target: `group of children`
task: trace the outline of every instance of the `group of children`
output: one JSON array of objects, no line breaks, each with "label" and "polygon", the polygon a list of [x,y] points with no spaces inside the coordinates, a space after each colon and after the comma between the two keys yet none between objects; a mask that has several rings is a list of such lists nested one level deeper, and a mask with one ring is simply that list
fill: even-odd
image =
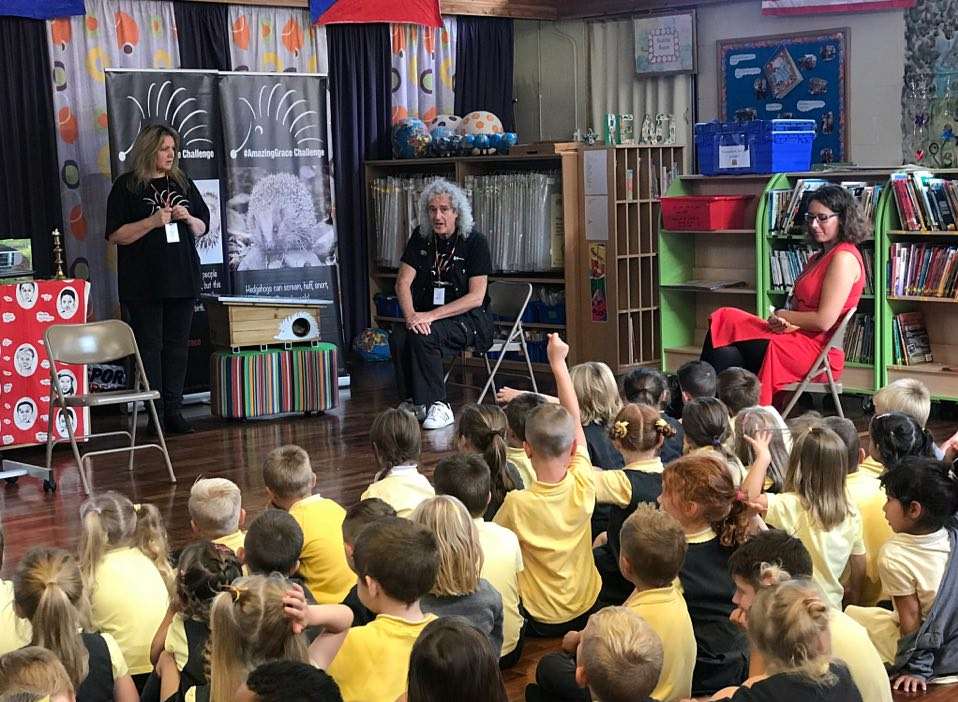
[{"label": "group of children", "polygon": [[188,499],[194,542],[171,554],[158,510],[113,492],[90,497],[81,508],[82,531],[78,553],[35,547],[18,563],[12,583],[0,582],[0,692],[18,700],[151,701],[309,700],[359,702],[506,702],[501,671],[519,661],[526,637],[562,637],[561,649],[542,658],[526,700],[672,701],[689,699],[890,701],[892,687],[913,691],[958,671],[958,561],[954,561],[958,480],[950,468],[958,440],[937,448],[925,429],[931,397],[920,383],[900,380],[876,394],[867,457],[851,421],[806,415],[788,426],[773,407],[758,406],[758,379],[737,367],[719,374],[697,361],[679,370],[681,417],[662,373],[642,368],[626,377],[621,395],[609,368],[594,362],[566,369],[567,344],[551,334],[547,354],[557,390],[555,397],[501,389],[498,405],[466,406],[457,421],[454,454],[438,462],[430,479],[422,470],[420,427],[413,415],[388,409],[374,420],[369,436],[377,464],[372,484],[348,510],[318,493],[308,453],[296,446],[277,447],[266,456],[261,473],[271,506],[247,524],[239,487],[222,477],[197,480]]}]

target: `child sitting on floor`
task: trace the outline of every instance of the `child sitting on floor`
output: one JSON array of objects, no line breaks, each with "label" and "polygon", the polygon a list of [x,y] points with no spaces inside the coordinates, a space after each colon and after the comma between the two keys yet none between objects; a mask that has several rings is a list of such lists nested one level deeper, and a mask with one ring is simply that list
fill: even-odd
[{"label": "child sitting on floor", "polygon": [[[342,525],[343,540],[347,563],[355,574],[353,555],[356,539],[361,531],[368,525],[381,519],[396,517],[396,512],[389,504],[378,498],[367,498],[362,500],[348,509]],[[371,623],[375,618],[375,613],[370,611],[361,601],[358,594],[358,585],[354,584],[342,603],[351,609],[353,616],[352,626],[361,626]]]},{"label": "child sitting on floor", "polygon": [[345,510],[333,500],[312,493],[316,482],[308,454],[300,446],[288,445],[273,449],[266,457],[263,467],[263,480],[272,504],[276,507],[287,511],[299,524],[303,532],[304,540],[300,560],[299,572],[317,602],[324,604],[342,602],[355,579],[345,560],[341,531]]},{"label": "child sitting on floor", "polygon": [[884,661],[894,673],[893,686],[906,692],[924,690],[927,682],[934,677],[958,673],[958,623],[954,602],[958,568],[953,557],[958,531],[954,518],[958,507],[958,479],[950,467],[931,458],[908,457],[887,470],[880,479],[887,495],[885,514],[895,534],[882,548],[878,560],[878,571],[885,593],[893,598],[894,612],[878,608],[849,607],[845,612],[865,627]]},{"label": "child sitting on floor", "polygon": [[[783,430],[778,424],[774,416],[764,407],[755,406],[743,409],[733,418],[734,422],[732,443],[733,451],[742,465],[750,465],[756,457],[750,441],[760,432],[768,432],[771,438],[769,445],[770,462],[763,488],[768,492],[782,492],[788,463],[791,440],[787,429]],[[788,447],[785,441],[785,436],[789,437]]]},{"label": "child sitting on floor", "polygon": [[869,455],[860,466],[878,478],[888,468],[909,456],[934,457],[934,443],[930,434],[911,416],[902,412],[888,412],[874,416],[869,424]]},{"label": "child sitting on floor", "polygon": [[[931,394],[927,386],[916,378],[903,378],[890,383],[876,392],[872,398],[875,416],[896,412],[906,414],[917,422],[921,429],[926,430],[931,410]],[[870,455],[862,466],[867,470],[880,475],[882,468]],[[940,460],[944,458],[944,451],[928,435],[932,456]],[[946,446],[956,440],[957,435],[945,442]]]},{"label": "child sitting on floor", "polygon": [[713,397],[693,399],[685,403],[682,416],[682,422],[685,433],[685,454],[711,450],[719,452],[727,463],[731,475],[736,485],[741,483],[745,475],[745,470],[741,461],[730,449],[732,435],[730,419],[727,407],[721,401]]},{"label": "child sitting on floor", "polygon": [[781,430],[786,451],[791,449],[791,439],[787,425],[778,410],[773,405],[758,405],[761,392],[761,382],[755,374],[746,369],[738,367],[730,367],[718,374],[716,386],[716,397],[726,405],[732,418],[733,431],[737,415],[743,410],[759,408],[765,410],[773,419],[776,427]]},{"label": "child sitting on floor", "polygon": [[197,480],[191,488],[188,506],[193,532],[200,538],[223,544],[235,552],[242,546],[245,536],[241,529],[245,520],[245,511],[240,504],[242,499],[240,489],[234,482],[224,478],[207,478]]},{"label": "child sitting on floor", "polygon": [[517,469],[523,482],[523,488],[529,488],[535,480],[535,473],[523,447],[525,440],[525,423],[528,415],[534,408],[548,401],[542,396],[535,393],[520,393],[507,402],[504,408],[508,424],[507,441],[507,458]]},{"label": "child sitting on floor", "polygon": [[377,497],[391,505],[400,517],[408,517],[419,503],[435,494],[429,480],[417,470],[421,452],[421,429],[414,415],[404,410],[390,408],[377,415],[370,429],[370,440],[379,469],[370,485],[362,495],[361,499]]},{"label": "child sitting on floor", "polygon": [[462,410],[456,424],[455,436],[457,449],[463,453],[481,453],[489,469],[491,476],[491,498],[484,513],[484,519],[492,520],[502,503],[507,492],[523,488],[523,482],[517,468],[507,460],[506,434],[508,429],[506,415],[498,406],[468,404]]},{"label": "child sitting on floor", "polygon": [[652,368],[641,367],[628,372],[623,381],[623,394],[626,401],[635,404],[643,404],[656,408],[660,413],[661,418],[668,422],[673,429],[675,433],[664,442],[660,452],[660,458],[665,465],[683,454],[684,432],[681,422],[665,413],[665,408],[669,404],[670,394],[666,377],[659,370]]},{"label": "child sitting on floor", "polygon": [[294,661],[278,660],[262,664],[250,673],[245,683],[241,685],[236,697],[236,702],[343,702],[338,686],[332,678],[323,671],[309,664]]},{"label": "child sitting on floor", "polygon": [[9,697],[10,702],[75,702],[74,688],[64,667],[55,654],[45,648],[37,646],[26,646],[0,656],[0,690]]},{"label": "child sitting on floor", "polygon": [[[28,621],[16,615],[14,603],[13,581],[0,580],[0,656],[29,644],[31,637],[30,625]],[[0,523],[0,568],[2,570],[3,562],[5,535],[4,528]]]},{"label": "child sitting on floor", "polygon": [[78,558],[86,589],[91,601],[93,630],[113,636],[122,652],[131,675],[143,682],[153,669],[149,654],[153,637],[168,609],[169,591],[175,576],[169,562],[166,532],[157,508],[150,504],[135,505],[123,495],[111,491],[88,498],[80,507],[81,528]]}]

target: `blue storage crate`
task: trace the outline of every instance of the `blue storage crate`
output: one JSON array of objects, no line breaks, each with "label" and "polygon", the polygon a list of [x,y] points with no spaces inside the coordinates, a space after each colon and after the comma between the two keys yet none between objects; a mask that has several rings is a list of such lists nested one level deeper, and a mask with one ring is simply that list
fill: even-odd
[{"label": "blue storage crate", "polygon": [[566,311],[564,302],[553,305],[542,303],[542,310],[540,316],[541,323],[561,325],[566,323]]},{"label": "blue storage crate", "polygon": [[772,120],[754,120],[747,122],[721,122],[700,123],[695,125],[695,138],[700,172],[704,175],[726,175],[807,171],[811,165],[812,144],[816,135],[816,121],[799,119],[776,119]]},{"label": "blue storage crate", "polygon": [[377,315],[381,317],[403,317],[402,310],[397,297],[393,296],[387,296],[379,293],[374,296],[374,300],[377,310]]}]

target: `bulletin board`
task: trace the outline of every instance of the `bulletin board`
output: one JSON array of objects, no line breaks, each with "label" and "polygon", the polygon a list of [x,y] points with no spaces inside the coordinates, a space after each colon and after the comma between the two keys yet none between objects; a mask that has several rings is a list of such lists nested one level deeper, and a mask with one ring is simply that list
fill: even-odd
[{"label": "bulletin board", "polygon": [[719,115],[723,121],[758,119],[815,119],[817,133],[812,152],[812,163],[830,163],[848,160],[848,90],[847,83],[849,32],[848,27],[807,33],[717,41],[719,81]]}]

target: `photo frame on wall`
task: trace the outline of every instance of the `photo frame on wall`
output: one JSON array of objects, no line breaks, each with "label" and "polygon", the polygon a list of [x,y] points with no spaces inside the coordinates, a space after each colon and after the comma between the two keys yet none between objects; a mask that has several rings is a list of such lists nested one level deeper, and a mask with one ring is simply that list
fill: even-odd
[{"label": "photo frame on wall", "polygon": [[717,41],[717,58],[719,89],[719,118],[724,121],[746,121],[750,119],[815,119],[816,133],[812,154],[812,163],[834,163],[848,160],[848,62],[849,28],[839,28],[800,33]]},{"label": "photo frame on wall", "polygon": [[681,13],[634,18],[633,22],[635,45],[635,69],[638,77],[654,77],[696,72],[696,62],[695,11]]}]

